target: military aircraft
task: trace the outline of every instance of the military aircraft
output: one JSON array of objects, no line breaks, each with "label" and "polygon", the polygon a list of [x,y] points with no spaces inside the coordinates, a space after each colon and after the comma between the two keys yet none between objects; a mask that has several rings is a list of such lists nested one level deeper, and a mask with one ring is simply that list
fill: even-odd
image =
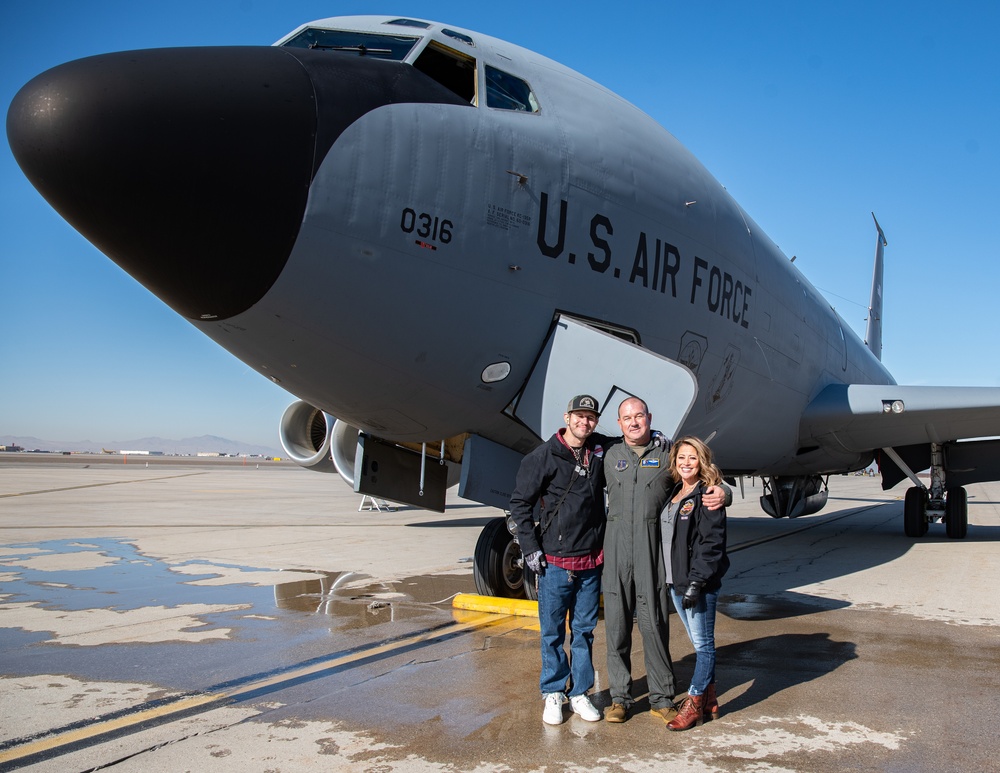
[{"label": "military aircraft", "polygon": [[[877,456],[886,488],[910,477],[903,518],[905,534],[919,538],[937,520],[954,539],[967,535],[967,483],[1000,479],[1000,441],[981,438],[1000,434],[1000,389],[898,386],[881,362],[883,234],[879,227],[866,343],[862,341],[709,172],[667,131],[634,106],[593,81],[539,54],[470,30],[418,19],[368,16],[324,19],[303,25],[271,46],[154,49],[108,54],[66,63],[36,77],[19,91],[8,112],[6,131],[17,161],[33,185],[74,228],[192,324],[254,369],[298,397],[281,418],[281,440],[290,457],[313,470],[338,471],[362,493],[443,511],[446,487],[456,482],[463,497],[506,508],[519,459],[559,426],[568,397],[585,391],[598,397],[606,413],[599,429],[614,430],[617,404],[627,395],[645,396],[660,430],[706,437],[727,475],[754,474],[766,482],[761,507],[774,518],[812,514],[826,504],[828,475],[865,468]],[[525,592],[519,551],[499,516],[482,531],[476,550],[476,579],[480,592],[515,596]],[[930,468],[929,487],[914,472]]]}]

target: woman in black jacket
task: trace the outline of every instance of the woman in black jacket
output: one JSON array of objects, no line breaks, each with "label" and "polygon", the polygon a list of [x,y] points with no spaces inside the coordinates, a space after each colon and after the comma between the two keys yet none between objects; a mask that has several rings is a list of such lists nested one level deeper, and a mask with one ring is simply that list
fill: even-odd
[{"label": "woman in black jacket", "polygon": [[722,481],[720,470],[713,464],[711,452],[705,443],[695,437],[685,437],[675,442],[669,454],[669,467],[676,483],[669,502],[661,515],[661,545],[667,572],[667,581],[676,610],[695,648],[696,662],[688,694],[677,715],[668,725],[669,730],[684,730],[718,716],[715,682],[715,647],[714,632],[717,602],[722,578],[730,565],[726,550],[726,516],[724,508],[712,511],[702,505],[702,492]]}]

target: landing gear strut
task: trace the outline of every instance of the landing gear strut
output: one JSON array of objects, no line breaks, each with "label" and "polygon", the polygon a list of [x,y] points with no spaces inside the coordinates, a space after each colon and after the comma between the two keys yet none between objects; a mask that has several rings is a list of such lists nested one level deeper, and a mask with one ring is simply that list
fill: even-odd
[{"label": "landing gear strut", "polygon": [[947,536],[952,539],[963,539],[967,536],[968,522],[967,491],[961,487],[945,488],[945,477],[943,449],[941,444],[933,443],[931,447],[931,484],[929,490],[892,449],[884,449],[905,474],[918,484],[907,490],[904,501],[904,532],[907,537],[918,538],[926,535],[930,522],[941,522],[945,524]]}]

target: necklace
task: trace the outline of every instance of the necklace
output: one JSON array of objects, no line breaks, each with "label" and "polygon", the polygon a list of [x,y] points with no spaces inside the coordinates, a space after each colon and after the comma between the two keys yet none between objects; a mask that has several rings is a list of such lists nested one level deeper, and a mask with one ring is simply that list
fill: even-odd
[{"label": "necklace", "polygon": [[578,448],[570,447],[577,465],[577,471],[580,476],[587,477],[589,473],[590,457],[585,446]]}]

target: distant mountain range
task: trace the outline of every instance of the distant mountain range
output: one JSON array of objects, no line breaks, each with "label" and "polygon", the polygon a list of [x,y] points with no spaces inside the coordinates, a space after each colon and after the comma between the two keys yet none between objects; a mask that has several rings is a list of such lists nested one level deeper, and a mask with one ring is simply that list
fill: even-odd
[{"label": "distant mountain range", "polygon": [[176,440],[152,437],[124,440],[89,441],[52,441],[31,437],[0,435],[0,445],[17,445],[28,451],[37,450],[55,452],[63,451],[100,453],[105,450],[118,452],[122,450],[160,452],[169,455],[195,455],[206,452],[230,455],[258,455],[276,457],[283,457],[284,453],[276,448],[245,443],[211,435],[207,435]]}]

